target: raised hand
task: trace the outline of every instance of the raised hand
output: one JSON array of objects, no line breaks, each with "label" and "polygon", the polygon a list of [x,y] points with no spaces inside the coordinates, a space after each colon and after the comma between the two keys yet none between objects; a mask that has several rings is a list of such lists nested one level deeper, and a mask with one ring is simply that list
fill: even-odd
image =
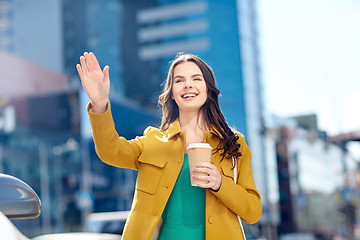
[{"label": "raised hand", "polygon": [[85,52],[83,56],[80,57],[80,64],[77,64],[76,67],[83,87],[86,93],[90,99],[92,107],[92,111],[96,113],[103,113],[106,111],[108,98],[110,90],[109,66],[105,66],[102,72],[98,62],[95,56],[92,52],[89,53]]}]

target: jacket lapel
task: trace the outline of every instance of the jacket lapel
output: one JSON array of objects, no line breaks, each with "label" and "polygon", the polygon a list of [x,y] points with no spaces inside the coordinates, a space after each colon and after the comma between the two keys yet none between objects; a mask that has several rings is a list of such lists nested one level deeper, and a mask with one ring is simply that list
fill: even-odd
[{"label": "jacket lapel", "polygon": [[170,139],[177,135],[178,134],[180,134],[182,132],[179,121],[177,118],[175,121],[171,123],[166,131],[168,136],[168,139]]}]

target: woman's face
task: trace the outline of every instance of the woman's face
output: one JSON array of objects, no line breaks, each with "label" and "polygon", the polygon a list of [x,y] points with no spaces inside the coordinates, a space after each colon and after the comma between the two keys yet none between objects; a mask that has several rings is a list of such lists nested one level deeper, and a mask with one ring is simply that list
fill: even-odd
[{"label": "woman's face", "polygon": [[207,89],[204,77],[199,67],[193,62],[188,61],[179,64],[175,67],[173,76],[172,97],[175,101],[178,106],[179,112],[198,112],[199,110],[207,100]]}]

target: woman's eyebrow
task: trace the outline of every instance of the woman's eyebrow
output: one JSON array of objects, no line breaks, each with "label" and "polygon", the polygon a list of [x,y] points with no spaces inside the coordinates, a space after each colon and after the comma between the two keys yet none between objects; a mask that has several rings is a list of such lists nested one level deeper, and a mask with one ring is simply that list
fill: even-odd
[{"label": "woman's eyebrow", "polygon": [[184,78],[184,76],[178,75],[177,75],[173,77],[175,78],[173,79],[178,78]]},{"label": "woman's eyebrow", "polygon": [[[203,77],[203,75],[199,73],[197,74],[195,74],[190,77]],[[181,75],[177,75],[173,77],[175,78],[173,79],[179,78],[183,78],[185,77]]]},{"label": "woman's eyebrow", "polygon": [[199,73],[200,74],[195,74],[191,76],[193,77],[197,77],[198,76],[203,77],[203,75]]}]

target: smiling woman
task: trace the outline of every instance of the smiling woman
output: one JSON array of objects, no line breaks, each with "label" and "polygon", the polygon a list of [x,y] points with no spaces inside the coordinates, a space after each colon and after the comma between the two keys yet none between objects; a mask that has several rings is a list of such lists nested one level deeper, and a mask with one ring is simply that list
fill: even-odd
[{"label": "smiling woman", "polygon": [[185,62],[178,65],[174,70],[174,82],[172,90],[172,98],[176,103],[179,109],[179,116],[185,113],[192,112],[196,115],[198,114],[200,109],[204,104],[207,98],[207,90],[205,81],[203,77],[200,69],[195,63],[191,62]]},{"label": "smiling woman", "polygon": [[[122,239],[245,239],[237,215],[250,224],[257,222],[262,214],[261,200],[254,181],[251,164],[251,154],[243,135],[230,129],[219,107],[218,98],[220,92],[217,88],[214,74],[211,68],[199,57],[189,54],[180,54],[172,61],[164,87],[163,92],[159,97],[159,104],[162,108],[162,122],[159,128],[149,127],[144,131],[144,135],[131,140],[119,136],[115,129],[108,98],[110,87],[109,70],[108,66],[101,70],[94,54],[86,52],[80,59],[77,69],[86,93],[90,99],[88,109],[96,151],[101,160],[113,166],[138,170],[138,178],[132,207],[124,229]],[[212,149],[210,162],[200,163],[190,170],[188,160],[187,147],[194,143],[207,143]],[[190,179],[202,181],[196,186],[190,185]],[[233,159],[238,167],[234,175]]]}]

